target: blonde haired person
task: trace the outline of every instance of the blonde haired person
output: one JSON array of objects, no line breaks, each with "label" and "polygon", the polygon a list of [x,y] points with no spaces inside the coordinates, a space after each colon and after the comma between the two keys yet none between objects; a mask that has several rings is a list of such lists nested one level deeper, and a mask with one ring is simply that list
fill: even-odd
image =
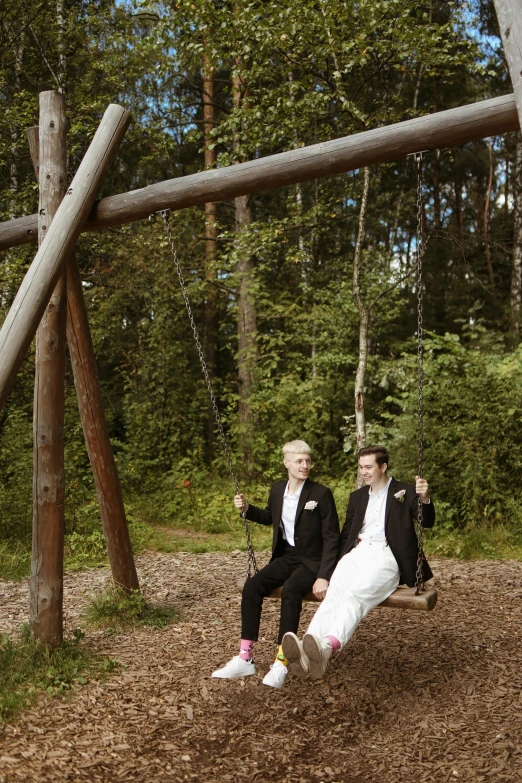
[{"label": "blonde haired person", "polygon": [[288,632],[297,633],[302,605],[303,596],[312,591],[320,600],[324,598],[336,561],[340,533],[337,513],[332,493],[328,488],[309,479],[309,473],[312,467],[311,448],[302,440],[294,440],[283,445],[283,462],[288,477],[272,485],[266,508],[262,509],[248,503],[243,493],[234,497],[234,506],[245,513],[248,520],[273,527],[272,554],[270,563],[244,583],[241,605],[241,633],[240,652],[223,667],[212,674],[214,678],[229,679],[256,674],[253,659],[253,646],[258,637],[263,601],[275,588],[282,586],[277,656],[262,684],[276,688],[282,688],[288,673],[288,664],[281,647],[282,637]]}]

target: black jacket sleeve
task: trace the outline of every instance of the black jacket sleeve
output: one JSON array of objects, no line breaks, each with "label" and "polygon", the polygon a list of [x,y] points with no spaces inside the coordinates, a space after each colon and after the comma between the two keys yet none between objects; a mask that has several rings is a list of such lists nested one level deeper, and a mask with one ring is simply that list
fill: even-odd
[{"label": "black jacket sleeve", "polygon": [[262,509],[251,504],[249,504],[245,517],[249,520],[266,526],[271,526],[273,523],[271,507],[272,493],[270,493],[266,508]]},{"label": "black jacket sleeve", "polygon": [[[430,503],[422,503],[422,528],[432,528],[435,522],[435,509],[433,503],[430,498]],[[419,496],[414,492],[414,497],[410,507],[411,518],[416,520],[418,516],[419,500]]]},{"label": "black jacket sleeve", "polygon": [[357,497],[354,491],[350,496],[346,514],[345,522],[340,537],[338,555],[339,559],[341,557],[346,546],[355,514],[357,503]]},{"label": "black jacket sleeve", "polygon": [[323,547],[322,556],[317,578],[329,580],[335,568],[339,541],[339,521],[334,498],[332,492],[327,488],[319,502],[321,516]]}]

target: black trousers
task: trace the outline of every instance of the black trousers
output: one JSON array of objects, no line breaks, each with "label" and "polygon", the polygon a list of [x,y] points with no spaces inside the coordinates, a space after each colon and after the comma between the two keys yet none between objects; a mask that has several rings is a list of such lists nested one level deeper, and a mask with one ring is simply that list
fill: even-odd
[{"label": "black trousers", "polygon": [[282,585],[281,606],[278,642],[280,644],[285,633],[290,632],[297,633],[302,605],[302,597],[310,592],[317,577],[314,573],[299,560],[294,547],[287,546],[283,554],[275,559],[246,581],[242,592],[241,613],[242,627],[241,638],[257,642],[261,616],[263,599],[269,595],[273,589]]}]

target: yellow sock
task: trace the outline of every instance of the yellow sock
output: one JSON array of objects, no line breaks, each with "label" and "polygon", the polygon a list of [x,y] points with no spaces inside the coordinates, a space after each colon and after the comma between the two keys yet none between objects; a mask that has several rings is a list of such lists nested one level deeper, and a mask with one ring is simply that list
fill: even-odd
[{"label": "yellow sock", "polygon": [[288,667],[288,660],[285,656],[283,650],[282,645],[278,645],[278,651],[276,657],[276,662],[280,662],[281,663],[286,667]]}]

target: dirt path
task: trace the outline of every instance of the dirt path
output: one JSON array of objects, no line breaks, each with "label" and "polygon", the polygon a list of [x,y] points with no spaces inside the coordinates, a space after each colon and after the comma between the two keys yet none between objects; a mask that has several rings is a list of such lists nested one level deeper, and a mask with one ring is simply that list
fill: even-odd
[{"label": "dirt path", "polygon": [[[68,699],[43,699],[0,735],[0,783],[11,781],[136,781],[150,783],[161,781],[264,781],[320,783],[436,783],[449,781],[507,783],[522,781],[522,671],[521,628],[522,563],[434,561],[440,605],[430,614],[377,609],[368,616],[345,652],[329,668],[326,680],[317,683],[290,678],[282,691],[271,691],[260,682],[273,657],[278,605],[268,601],[261,628],[265,638],[255,648],[259,675],[240,681],[212,681],[209,673],[237,652],[239,596],[233,587],[244,568],[244,554],[208,554],[196,555],[147,553],[138,559],[140,577],[153,601],[176,603],[183,611],[183,622],[162,630],[143,630],[128,636],[87,635],[94,648],[119,658],[126,666],[103,684],[90,683]],[[87,593],[104,586],[105,571],[93,571],[66,577],[67,623],[75,628]],[[0,633],[27,620],[27,586],[0,582]],[[303,625],[315,609],[307,605]]]}]

